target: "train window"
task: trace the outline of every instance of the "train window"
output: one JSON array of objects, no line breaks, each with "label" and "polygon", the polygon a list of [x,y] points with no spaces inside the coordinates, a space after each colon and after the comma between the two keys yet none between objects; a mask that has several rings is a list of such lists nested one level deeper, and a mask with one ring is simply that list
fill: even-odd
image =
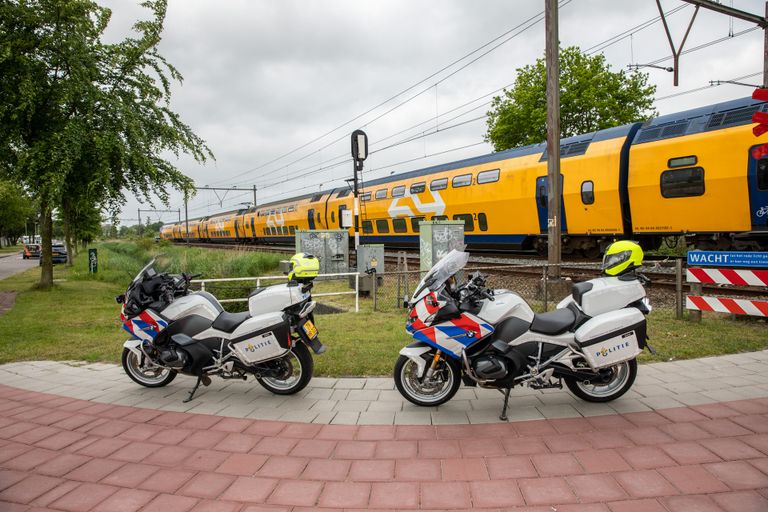
[{"label": "train window", "polygon": [[372,221],[366,220],[362,222],[362,229],[364,234],[368,234],[373,233]]},{"label": "train window", "polygon": [[485,213],[479,213],[477,217],[479,228],[482,231],[487,231],[488,227],[487,222],[487,218]]},{"label": "train window", "polygon": [[473,218],[472,214],[458,214],[453,216],[453,220],[464,220],[464,231],[469,232],[474,231],[474,225]]},{"label": "train window", "polygon": [[290,235],[294,235],[296,231],[296,227],[292,225],[290,226],[289,227],[289,231]]},{"label": "train window", "polygon": [[407,232],[407,224],[405,219],[403,218],[396,218],[392,220],[393,230],[396,233],[403,233]]},{"label": "train window", "polygon": [[284,235],[288,235],[289,233],[288,227],[286,226],[282,226],[282,234]]},{"label": "train window", "polygon": [[413,194],[418,194],[424,192],[426,189],[426,183],[424,182],[418,182],[420,183],[415,183],[410,186],[410,193]]},{"label": "train window", "polygon": [[768,190],[768,158],[764,158],[757,161],[757,188],[760,190]]},{"label": "train window", "polygon": [[690,197],[703,195],[705,191],[704,176],[704,169],[700,167],[665,171],[661,173],[660,185],[662,196],[668,198]]},{"label": "train window", "polygon": [[546,186],[542,185],[539,187],[538,196],[538,203],[540,208],[547,208],[547,200],[548,202],[547,191]]},{"label": "train window", "polygon": [[404,196],[405,192],[405,186],[398,186],[393,188],[392,192],[392,196],[393,198],[397,197],[401,197]]},{"label": "train window", "polygon": [[365,202],[370,201],[371,195],[371,193],[365,193],[360,196],[360,200],[363,202]]},{"label": "train window", "polygon": [[411,223],[412,231],[416,233],[420,233],[420,227],[419,223],[425,220],[425,218],[423,217],[412,217],[411,219]]},{"label": "train window", "polygon": [[316,194],[311,197],[310,202],[316,202],[321,200],[322,196],[322,194]]},{"label": "train window", "polygon": [[697,164],[697,156],[686,156],[684,157],[679,157],[673,158],[668,160],[668,167],[672,168],[687,167],[693,166]]},{"label": "train window", "polygon": [[389,231],[389,224],[387,219],[380,219],[376,220],[376,230],[380,233],[388,233]]},{"label": "train window", "polygon": [[336,196],[338,198],[342,198],[346,197],[350,194],[351,190],[352,189],[347,188],[339,191]]},{"label": "train window", "polygon": [[286,211],[286,207],[282,207],[281,209],[281,213],[285,213]]},{"label": "train window", "polygon": [[331,221],[334,222],[335,222],[335,212],[333,211],[331,211]]},{"label": "train window", "polygon": [[584,181],[581,186],[581,198],[584,205],[589,205],[594,203],[594,185],[592,181]]},{"label": "train window", "polygon": [[386,199],[387,197],[388,190],[386,189],[381,189],[376,191],[375,195],[375,199],[379,200],[380,199]]},{"label": "train window", "polygon": [[294,212],[295,210],[295,206],[289,206],[287,210],[289,212]]},{"label": "train window", "polygon": [[321,217],[320,212],[317,212],[317,222],[320,222],[321,221]]},{"label": "train window", "polygon": [[442,178],[434,180],[430,183],[430,190],[434,191],[443,190],[447,188],[447,182],[448,182],[447,178]]},{"label": "train window", "polygon": [[433,216],[431,220],[433,221],[448,220],[448,217],[444,215],[435,215],[437,216]]},{"label": "train window", "polygon": [[469,174],[462,175],[456,176],[452,179],[452,187],[454,188],[465,187],[471,185],[472,181],[472,176],[473,175]]},{"label": "train window", "polygon": [[493,170],[483,171],[477,174],[477,183],[480,184],[491,183],[499,181],[500,172],[499,168]]}]

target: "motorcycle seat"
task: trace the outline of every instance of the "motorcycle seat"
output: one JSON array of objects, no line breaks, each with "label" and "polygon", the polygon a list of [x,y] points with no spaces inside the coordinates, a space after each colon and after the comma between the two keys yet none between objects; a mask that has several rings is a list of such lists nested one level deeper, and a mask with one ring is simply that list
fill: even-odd
[{"label": "motorcycle seat", "polygon": [[235,313],[229,313],[223,310],[212,324],[211,327],[220,331],[231,333],[246,320],[250,317],[249,312]]},{"label": "motorcycle seat", "polygon": [[540,314],[536,314],[531,325],[530,330],[539,333],[551,335],[556,335],[567,331],[572,327],[576,320],[576,315],[571,309],[566,308]]}]

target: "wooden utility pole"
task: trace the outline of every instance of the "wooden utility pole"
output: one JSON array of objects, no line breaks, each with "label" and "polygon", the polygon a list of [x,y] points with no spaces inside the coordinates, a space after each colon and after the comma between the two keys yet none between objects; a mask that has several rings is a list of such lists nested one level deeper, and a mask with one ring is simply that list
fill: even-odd
[{"label": "wooden utility pole", "polygon": [[560,116],[559,51],[558,0],[545,0],[546,60],[547,80],[546,84],[547,104],[547,132],[548,210],[548,262],[552,267],[549,276],[554,279],[559,279],[561,275],[561,210],[560,149]]}]

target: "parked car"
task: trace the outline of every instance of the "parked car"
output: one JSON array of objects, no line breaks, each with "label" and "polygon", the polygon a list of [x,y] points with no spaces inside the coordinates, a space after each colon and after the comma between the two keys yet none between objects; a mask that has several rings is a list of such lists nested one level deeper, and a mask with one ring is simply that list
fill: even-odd
[{"label": "parked car", "polygon": [[[53,242],[52,247],[52,263],[67,263],[67,252],[66,248],[64,244],[60,242]],[[40,258],[40,265],[42,265],[42,258]]]},{"label": "parked car", "polygon": [[29,243],[24,245],[23,255],[23,259],[39,258],[41,254],[41,247],[39,244]]}]

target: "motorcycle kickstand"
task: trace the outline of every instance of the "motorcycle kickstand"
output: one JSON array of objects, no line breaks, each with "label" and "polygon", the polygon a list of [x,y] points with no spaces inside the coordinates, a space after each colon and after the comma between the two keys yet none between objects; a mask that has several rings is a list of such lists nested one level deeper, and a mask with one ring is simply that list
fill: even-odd
[{"label": "motorcycle kickstand", "polygon": [[194,396],[200,385],[202,383],[207,387],[211,382],[210,378],[206,376],[201,374],[199,375],[196,383],[194,387],[187,398],[182,403],[187,403],[191,401],[194,397]]},{"label": "motorcycle kickstand", "polygon": [[502,421],[507,421],[508,419],[507,412],[509,396],[511,389],[512,388],[507,388],[503,391],[504,397],[503,405],[502,409],[501,414],[498,418]]}]

